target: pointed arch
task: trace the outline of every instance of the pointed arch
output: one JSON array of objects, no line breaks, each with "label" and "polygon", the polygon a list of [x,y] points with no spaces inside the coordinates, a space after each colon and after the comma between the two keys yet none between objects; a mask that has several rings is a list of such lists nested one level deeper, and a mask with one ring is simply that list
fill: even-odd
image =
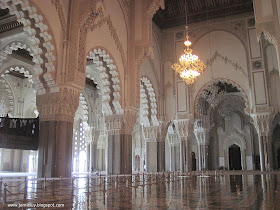
[{"label": "pointed arch", "polygon": [[114,60],[110,54],[105,50],[100,48],[94,48],[88,53],[87,58],[88,60],[92,60],[92,63],[95,64],[95,67],[98,71],[97,78],[98,76],[99,82],[96,83],[101,83],[102,88],[101,90],[103,94],[102,95],[102,100],[105,107],[105,113],[106,115],[117,114],[122,114],[123,110],[121,106],[121,84],[117,67],[115,64]]}]

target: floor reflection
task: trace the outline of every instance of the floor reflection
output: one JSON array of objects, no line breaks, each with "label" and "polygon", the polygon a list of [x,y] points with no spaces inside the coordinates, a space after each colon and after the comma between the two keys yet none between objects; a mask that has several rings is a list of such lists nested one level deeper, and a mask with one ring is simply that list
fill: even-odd
[{"label": "floor reflection", "polygon": [[[161,175],[154,176],[122,177],[95,177],[90,178],[85,175],[81,177],[76,177],[72,180],[57,180],[54,185],[50,185],[47,187],[54,186],[54,189],[50,188],[45,191],[31,189],[34,185],[42,186],[43,181],[28,181],[28,202],[40,202],[47,203],[51,202],[64,203],[65,205],[63,209],[235,209],[239,208],[244,209],[276,209],[280,208],[280,173],[272,174],[221,175],[217,176],[213,175],[207,178],[192,176],[186,176],[164,177]],[[11,182],[10,185],[16,185],[16,182]]]}]

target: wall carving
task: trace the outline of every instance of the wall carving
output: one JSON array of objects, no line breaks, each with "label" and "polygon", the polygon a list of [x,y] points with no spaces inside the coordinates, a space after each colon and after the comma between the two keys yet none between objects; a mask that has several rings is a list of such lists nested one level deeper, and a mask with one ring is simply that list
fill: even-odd
[{"label": "wall carving", "polygon": [[1,78],[0,81],[0,91],[1,89],[0,98],[0,116],[2,117],[6,117],[6,116],[9,112],[10,114],[13,113],[14,109],[14,96],[11,88],[7,81],[3,78]]},{"label": "wall carving", "polygon": [[[127,62],[123,48],[122,43],[121,43],[117,33],[116,29],[113,25],[110,15],[105,16],[104,18],[104,14],[105,12],[102,3],[98,5],[94,13],[92,8],[90,8],[86,11],[85,11],[80,20],[79,29],[80,27],[79,55],[80,59],[78,68],[80,72],[84,72],[84,58],[83,54],[85,44],[86,34],[88,30],[93,31],[98,28],[100,28],[103,24],[107,24],[109,30],[118,50],[119,50],[124,68],[125,73],[127,69]],[[99,20],[96,22],[97,18]]]},{"label": "wall carving", "polygon": [[114,64],[114,60],[111,57],[106,51],[99,48],[98,49],[94,49],[90,51],[88,56],[87,57],[87,58],[92,60],[92,62],[96,65],[101,77],[103,86],[102,90],[103,92],[102,100],[105,107],[105,113],[106,115],[117,114],[122,114],[123,110],[120,104],[121,97],[120,90],[121,92],[119,74],[117,70],[117,68]]},{"label": "wall carving", "polygon": [[271,117],[270,113],[261,113],[257,114],[253,114],[251,115],[254,121],[254,124],[256,129],[259,134],[259,135],[264,136],[268,136],[270,131],[271,125]]},{"label": "wall carving", "polygon": [[207,59],[206,64],[207,66],[211,66],[216,59],[218,58],[225,62],[225,64],[229,63],[232,67],[234,67],[235,70],[240,71],[247,80],[248,80],[248,76],[242,67],[236,62],[236,63],[232,61],[226,56],[224,56],[217,51],[215,51],[214,55],[209,59],[211,60]]},{"label": "wall carving", "polygon": [[62,8],[62,5],[61,5],[59,0],[51,0],[52,4],[54,4],[56,9],[57,10],[60,21],[61,26],[63,33],[64,38],[66,36],[66,32],[67,28],[65,16]]},{"label": "wall carving", "polygon": [[48,26],[42,15],[38,14],[37,9],[30,4],[28,0],[22,1],[15,1],[10,0],[3,2],[2,0],[0,3],[0,8],[3,9],[8,8],[11,14],[16,16],[18,21],[24,25],[23,31],[26,31],[29,37],[33,42],[33,46],[31,46],[33,59],[33,62],[35,62],[34,69],[37,75],[44,75],[40,79],[41,83],[38,82],[36,87],[38,94],[43,94],[46,92],[46,88],[49,88],[55,85],[54,70],[55,72],[55,59],[56,61],[55,52],[55,47],[53,43],[52,36]]},{"label": "wall carving", "polygon": [[150,121],[143,125],[146,126],[151,126],[149,125],[155,126],[159,126],[159,123],[157,117],[157,103],[154,90],[150,81],[147,77],[142,77],[141,80],[141,86],[140,90],[142,102],[143,102],[142,107],[144,108],[143,112],[144,111],[143,115],[146,116],[147,120],[151,120]]},{"label": "wall carving", "polygon": [[273,44],[277,50],[278,45],[277,38],[277,37],[274,26],[274,22],[267,22],[265,23],[256,23],[256,31],[258,40],[261,40],[261,36],[263,35],[265,39],[266,40],[271,44]]},{"label": "wall carving", "polygon": [[124,114],[116,115],[105,116],[105,121],[107,129],[108,135],[116,135],[125,134],[132,135],[135,124],[137,117],[138,110],[129,109],[125,109],[125,110]]},{"label": "wall carving", "polygon": [[59,92],[55,93],[50,93],[43,95],[37,95],[36,101],[38,109],[38,110],[40,114],[39,117],[40,117],[40,121],[66,121],[73,122],[76,111],[79,105],[80,91],[79,89],[74,89],[73,87],[67,86],[61,86]]},{"label": "wall carving", "polygon": [[[225,83],[230,84],[238,89],[238,91],[242,94],[245,101],[245,110],[244,110],[246,114],[250,114],[251,112],[249,101],[249,99],[246,93],[240,85],[233,81],[229,79],[221,78],[215,78],[214,81],[214,83],[221,82]],[[211,81],[201,87],[201,89],[200,89],[195,97],[194,103],[195,107],[195,111],[196,115],[200,115],[199,114],[196,110],[196,107],[199,107],[199,98],[200,98],[202,93],[209,85]]]}]

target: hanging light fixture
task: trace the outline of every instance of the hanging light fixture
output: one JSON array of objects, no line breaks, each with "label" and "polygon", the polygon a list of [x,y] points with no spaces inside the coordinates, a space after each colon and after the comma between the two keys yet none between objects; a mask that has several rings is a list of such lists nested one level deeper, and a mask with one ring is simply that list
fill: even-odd
[{"label": "hanging light fixture", "polygon": [[226,92],[224,90],[220,90],[220,89],[216,83],[215,84],[212,78],[212,81],[208,88],[203,91],[201,95],[209,104],[212,108],[214,108],[225,98]]},{"label": "hanging light fixture", "polygon": [[192,54],[192,50],[193,51],[190,47],[192,43],[189,40],[188,30],[187,21],[187,14],[186,9],[187,5],[185,0],[185,4],[186,24],[186,42],[185,40],[184,44],[186,47],[185,51],[184,49],[184,54],[180,57],[179,62],[180,63],[175,63],[172,65],[172,69],[174,69],[187,84],[193,84],[195,80],[199,75],[203,73],[204,69],[207,67],[198,57],[198,56]]}]

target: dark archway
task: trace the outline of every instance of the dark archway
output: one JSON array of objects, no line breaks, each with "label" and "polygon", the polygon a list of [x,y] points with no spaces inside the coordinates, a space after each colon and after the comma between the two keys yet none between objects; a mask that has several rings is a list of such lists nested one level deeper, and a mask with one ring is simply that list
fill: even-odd
[{"label": "dark archway", "polygon": [[195,154],[196,153],[192,152],[192,171],[196,171],[196,161]]},{"label": "dark archway", "polygon": [[242,170],[241,161],[241,154],[240,147],[238,145],[234,144],[229,147],[229,169],[232,170]]}]

